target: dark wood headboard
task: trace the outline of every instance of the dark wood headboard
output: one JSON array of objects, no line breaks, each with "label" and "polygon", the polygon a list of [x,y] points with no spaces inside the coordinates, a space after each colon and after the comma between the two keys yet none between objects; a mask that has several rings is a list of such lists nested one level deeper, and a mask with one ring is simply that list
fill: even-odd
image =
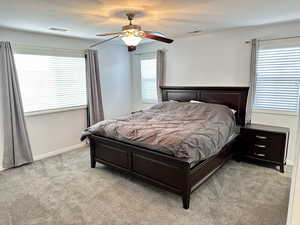
[{"label": "dark wood headboard", "polygon": [[247,99],[248,91],[249,87],[202,87],[180,86],[161,86],[162,92],[162,100],[165,101],[173,100],[186,102],[191,100],[195,100],[200,101],[211,103],[222,104],[227,106],[232,109],[236,109],[236,120],[238,125],[245,125],[245,120]]}]

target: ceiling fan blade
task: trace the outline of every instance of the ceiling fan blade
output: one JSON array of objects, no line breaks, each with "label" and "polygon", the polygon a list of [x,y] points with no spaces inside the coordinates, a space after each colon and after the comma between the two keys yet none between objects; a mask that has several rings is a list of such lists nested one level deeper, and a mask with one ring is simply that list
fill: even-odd
[{"label": "ceiling fan blade", "polygon": [[123,32],[112,32],[112,33],[98,34],[95,35],[98,36],[105,36],[116,35],[120,35],[125,33]]},{"label": "ceiling fan blade", "polygon": [[142,37],[155,40],[167,43],[172,43],[173,41],[173,40],[168,38],[156,35],[151,34],[146,32],[144,32],[142,36]]},{"label": "ceiling fan blade", "polygon": [[163,33],[151,31],[143,31],[146,33],[153,35],[162,36],[160,37],[165,37],[167,36],[163,34]]},{"label": "ceiling fan blade", "polygon": [[115,36],[111,38],[97,42],[89,46],[91,48],[95,47],[96,46],[104,43],[114,39],[120,36],[118,35],[116,36]]}]

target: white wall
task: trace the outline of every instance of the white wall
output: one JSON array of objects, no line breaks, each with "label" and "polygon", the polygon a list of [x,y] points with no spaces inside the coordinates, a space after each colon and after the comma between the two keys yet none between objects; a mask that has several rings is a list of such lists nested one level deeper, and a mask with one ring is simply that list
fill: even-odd
[{"label": "white wall", "polygon": [[[80,139],[80,135],[83,129],[86,128],[86,109],[79,109],[77,110],[40,115],[26,116],[27,125],[34,158],[37,159],[57,153],[61,150],[70,149],[81,144]],[[100,66],[102,94],[105,117],[110,118],[128,113],[130,109],[130,88],[131,84],[129,56],[124,46],[110,45],[106,44],[99,49],[99,61]],[[71,49],[86,49],[93,41],[82,39],[71,38],[34,33],[0,28],[0,40],[9,41],[13,44],[19,44]],[[2,164],[3,144],[2,129],[0,135],[0,169]]]},{"label": "white wall", "polygon": [[128,114],[131,109],[131,82],[130,63],[130,59],[128,51],[125,45],[111,45],[106,43],[98,47],[99,63],[101,78],[101,84],[103,103],[105,118],[108,119]]},{"label": "white wall", "polygon": [[299,157],[298,162],[298,166],[295,178],[295,185],[294,196],[290,196],[293,197],[293,207],[291,208],[291,212],[288,213],[292,213],[292,220],[290,224],[291,225],[300,225],[300,189],[300,154],[297,156]]},{"label": "white wall", "polygon": [[[1,98],[2,100],[2,93],[0,90],[0,172],[2,168],[3,149],[3,140],[4,142],[3,137],[3,125],[1,117],[3,113],[1,105],[2,105]],[[1,80],[1,75],[0,78],[0,83],[2,79]]]},{"label": "white wall", "polygon": [[[249,68],[250,56],[250,45],[244,42],[255,38],[262,39],[267,38],[282,37],[299,34],[299,30],[300,22],[286,23],[246,28],[235,29],[223,31],[208,33],[196,36],[175,39],[173,43],[169,45],[163,43],[153,42],[139,46],[136,52],[132,53],[133,60],[136,54],[163,49],[166,51],[166,70],[165,85],[208,86],[248,86],[250,70]],[[295,136],[297,120],[297,116],[287,116],[258,113],[253,113],[253,122],[289,127],[291,128],[288,159],[290,163],[294,160],[295,140]],[[140,93],[138,88],[139,84],[139,80],[135,72],[133,75],[133,97],[134,101],[132,104],[135,110],[146,107],[141,102],[139,97]],[[135,66],[133,62],[132,69],[134,70]]]},{"label": "white wall", "polygon": [[[297,159],[294,164],[294,168],[292,176],[292,180],[290,196],[287,225],[300,225],[300,213],[299,215],[300,207],[300,151],[296,152],[296,157]],[[300,132],[299,134],[300,126],[300,121],[298,121],[298,125],[297,140],[296,144],[297,148],[299,148],[300,140]]]},{"label": "white wall", "polygon": [[86,39],[72,38],[54,35],[48,35],[40,33],[29,32],[11,29],[4,28],[0,27],[0,40],[3,41],[9,41],[13,44],[19,44],[39,46],[59,48],[74,49],[86,49],[93,41]]},{"label": "white wall", "polygon": [[[298,171],[295,172],[295,187],[292,186],[292,188],[295,188],[293,192],[292,191],[293,195],[291,195],[291,201],[293,201],[292,206],[290,209],[289,213],[291,213],[291,220],[290,225],[300,225],[300,186],[300,153],[298,156],[298,168],[296,168],[294,169]],[[293,186],[293,181],[292,184]],[[300,139],[300,136],[299,137]]]},{"label": "white wall", "polygon": [[26,116],[26,122],[28,131],[34,159],[38,159],[46,157],[66,148],[71,150],[73,147],[77,147],[80,143],[80,134],[86,126],[86,109],[79,109],[79,110],[59,112],[55,113],[45,114],[30,116]]}]

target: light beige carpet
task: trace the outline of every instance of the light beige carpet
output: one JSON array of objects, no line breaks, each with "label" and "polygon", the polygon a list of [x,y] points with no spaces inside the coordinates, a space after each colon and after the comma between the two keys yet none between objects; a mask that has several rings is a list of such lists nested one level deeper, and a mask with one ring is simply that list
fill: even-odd
[{"label": "light beige carpet", "polygon": [[157,225],[171,225],[175,224],[188,225],[281,225],[285,224],[287,212],[290,182],[290,177],[272,169],[246,163],[238,163],[234,161],[230,161],[192,194],[191,199],[190,210],[183,210],[181,197],[143,182],[138,179],[129,177],[99,164],[96,169],[90,169],[89,154],[88,149],[82,149],[39,161],[27,166],[0,172],[0,225],[66,225],[105,224],[122,225],[126,224]]}]

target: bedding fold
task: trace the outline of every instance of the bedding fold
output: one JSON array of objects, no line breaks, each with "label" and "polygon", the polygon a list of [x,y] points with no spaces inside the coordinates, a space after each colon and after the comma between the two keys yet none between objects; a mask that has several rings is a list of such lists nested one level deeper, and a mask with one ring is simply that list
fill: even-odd
[{"label": "bedding fold", "polygon": [[234,131],[235,125],[235,117],[231,110],[226,106],[217,104],[203,103],[177,102],[164,102],[156,105],[146,110],[139,111],[128,116],[111,120],[102,121],[86,129],[82,135],[81,140],[83,140],[91,135],[101,136],[110,138],[150,149],[172,155],[176,157],[187,159],[190,163],[206,159],[216,154],[220,151]]}]

